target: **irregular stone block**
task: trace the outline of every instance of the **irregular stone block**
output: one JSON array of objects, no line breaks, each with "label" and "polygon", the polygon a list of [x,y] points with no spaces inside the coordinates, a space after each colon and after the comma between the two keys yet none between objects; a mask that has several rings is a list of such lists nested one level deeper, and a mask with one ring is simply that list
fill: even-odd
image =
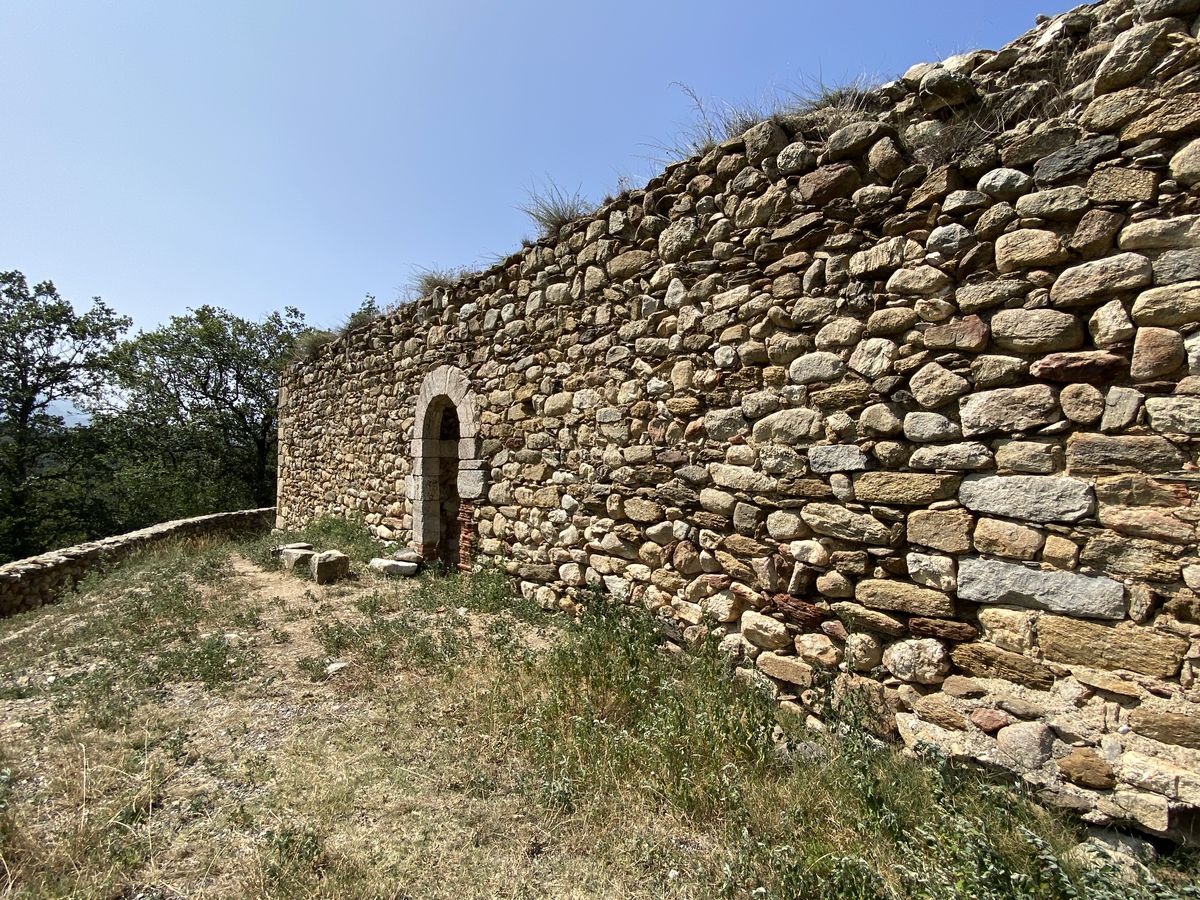
[{"label": "irregular stone block", "polygon": [[1041,353],[1075,349],[1083,344],[1083,331],[1076,317],[1069,313],[1048,309],[1016,309],[997,312],[991,320],[992,339],[1001,348],[1027,353]]},{"label": "irregular stone block", "polygon": [[943,619],[913,616],[907,621],[908,629],[913,635],[933,637],[954,642],[972,641],[979,636],[979,630],[974,626],[968,623],[949,619]]},{"label": "irregular stone block", "polygon": [[910,552],[905,557],[908,575],[915,582],[921,585],[943,591],[953,591],[956,586],[956,568],[955,561],[948,557]]},{"label": "irregular stone block", "polygon": [[955,610],[952,598],[941,592],[894,580],[871,579],[858,582],[855,589],[855,600],[870,608],[902,612],[931,617],[953,617]]},{"label": "irregular stone block", "polygon": [[1163,219],[1150,219],[1132,223],[1123,228],[1118,239],[1118,246],[1124,250],[1160,250],[1184,249],[1200,247],[1200,213]]},{"label": "irregular stone block", "polygon": [[752,429],[752,438],[757,444],[776,443],[785,444],[793,446],[806,444],[819,437],[822,432],[823,417],[819,411],[802,407],[782,410],[771,414],[757,421]]},{"label": "irregular stone block", "polygon": [[1131,312],[1132,319],[1138,326],[1159,326],[1174,327],[1200,321],[1200,280],[1182,282],[1154,288],[1142,292],[1134,302]]},{"label": "irregular stone block", "polygon": [[840,621],[851,631],[868,631],[893,636],[903,636],[907,631],[904,622],[885,613],[870,609],[858,603],[846,602],[835,602],[831,608]]},{"label": "irregular stone block", "polygon": [[740,632],[754,645],[767,650],[777,650],[788,646],[792,643],[786,627],[782,622],[752,610],[748,610],[742,614],[740,625]]},{"label": "irregular stone block", "polygon": [[1169,47],[1170,22],[1157,21],[1134,26],[1118,36],[1096,73],[1094,92],[1097,97],[1134,84],[1149,72],[1151,68],[1167,54]]},{"label": "irregular stone block", "polygon": [[1086,433],[1075,433],[1068,437],[1066,455],[1067,465],[1072,474],[1117,474],[1133,470],[1156,473],[1181,471],[1187,457],[1169,441],[1162,437],[1125,435],[1120,436]]},{"label": "irregular stone block", "polygon": [[996,735],[1000,758],[1019,771],[1025,771],[1038,769],[1049,760],[1053,746],[1054,734],[1047,725],[1039,722],[1018,722],[1001,729]]},{"label": "irregular stone block", "polygon": [[1025,656],[998,648],[986,642],[978,641],[956,645],[951,652],[952,662],[970,676],[981,678],[998,678],[1037,688],[1048,688],[1054,683],[1053,675],[1048,668]]},{"label": "irregular stone block", "polygon": [[1192,396],[1173,396],[1169,397],[1152,397],[1147,399],[1145,404],[1151,427],[1157,431],[1165,433],[1179,433],[1191,435],[1200,434],[1200,397]]},{"label": "irregular stone block", "polygon": [[310,560],[310,570],[314,581],[318,584],[330,583],[345,577],[349,574],[350,560],[346,554],[336,550],[330,550],[312,556]]},{"label": "irregular stone block", "polygon": [[1150,260],[1138,253],[1126,252],[1066,269],[1057,279],[1051,289],[1050,299],[1056,306],[1069,307],[1082,304],[1095,305],[1099,299],[1149,286],[1153,281],[1153,270]]},{"label": "irregular stone block", "polygon": [[280,565],[284,570],[291,571],[299,564],[307,566],[312,558],[317,554],[310,548],[290,548],[282,549],[279,554]]},{"label": "irregular stone block", "polygon": [[1017,388],[1002,388],[977,393],[963,397],[959,402],[960,416],[963,434],[968,437],[990,433],[994,431],[1017,432],[1026,431],[1058,421],[1061,417],[1054,389],[1046,385],[1031,385]]},{"label": "irregular stone block", "polygon": [[1176,557],[1181,548],[1157,541],[1130,537],[1108,532],[1104,532],[1088,539],[1080,556],[1082,564],[1117,577],[1162,582],[1176,581],[1180,574],[1180,563]]},{"label": "irregular stone block", "polygon": [[959,560],[957,596],[961,599],[983,604],[1003,604],[1102,619],[1121,619],[1125,617],[1124,587],[1118,582],[1102,576],[1091,576],[1057,570],[1042,570],[1000,560],[966,557]]},{"label": "irregular stone block", "polygon": [[369,568],[381,575],[392,577],[409,577],[417,574],[419,566],[416,562],[408,562],[383,558],[374,558],[368,564]]},{"label": "irregular stone block", "polygon": [[808,453],[809,466],[812,472],[822,474],[834,472],[861,471],[867,468],[869,460],[865,453],[855,445],[822,445],[809,448]]},{"label": "irregular stone block", "polygon": [[936,693],[920,696],[913,704],[913,712],[922,720],[946,729],[955,730],[966,730],[967,719],[953,707],[948,700]]},{"label": "irregular stone block", "polygon": [[888,545],[891,541],[891,529],[870,515],[863,513],[857,513],[838,504],[808,503],[800,513],[803,520],[815,533],[845,540],[858,541],[874,545]]},{"label": "irregular stone block", "polygon": [[623,280],[633,276],[649,265],[653,258],[653,254],[648,251],[640,250],[629,250],[614,257],[607,263],[607,270],[610,278],[614,280]]},{"label": "irregular stone block", "polygon": [[1090,747],[1076,747],[1066,756],[1056,760],[1056,765],[1067,780],[1082,787],[1097,790],[1107,790],[1115,785],[1116,779],[1111,766]]},{"label": "irregular stone block", "polygon": [[1120,378],[1128,368],[1129,364],[1126,358],[1107,351],[1081,351],[1049,354],[1033,364],[1030,369],[1030,374],[1037,378],[1053,381],[1092,384],[1108,382]]},{"label": "irregular stone block", "polygon": [[949,671],[950,661],[945,648],[940,642],[932,638],[919,638],[899,641],[888,646],[884,651],[883,663],[894,676],[905,682],[924,684],[935,684],[941,682]]},{"label": "irregular stone block", "polygon": [[959,502],[973,511],[1036,522],[1076,522],[1089,516],[1094,510],[1092,491],[1087,482],[1075,478],[1028,475],[995,476],[967,475],[959,489]]},{"label": "irregular stone block", "polygon": [[1051,231],[1035,229],[1020,229],[1000,235],[995,244],[996,262],[999,272],[1003,274],[1026,268],[1053,266],[1067,260],[1068,254],[1057,235]]},{"label": "irregular stone block", "polygon": [[1161,742],[1200,750],[1200,708],[1193,712],[1177,712],[1143,704],[1133,711],[1130,716],[1130,725],[1135,732],[1144,736]]},{"label": "irregular stone block", "polygon": [[916,469],[948,469],[966,471],[989,469],[994,466],[994,458],[991,450],[984,444],[977,442],[965,442],[952,444],[923,446],[918,448],[909,459],[909,467]]},{"label": "irregular stone block", "polygon": [[796,657],[788,656],[783,656],[770,652],[763,652],[756,659],[756,667],[766,675],[778,680],[806,687],[812,684],[812,666]]},{"label": "irregular stone block", "polygon": [[1130,365],[1130,377],[1138,381],[1148,381],[1168,376],[1179,370],[1187,360],[1182,334],[1171,329],[1152,327],[1139,327],[1136,333]]},{"label": "irregular stone block", "polygon": [[953,497],[959,485],[960,476],[947,474],[880,472],[865,472],[854,480],[855,496],[859,501],[877,503],[892,503],[908,505],[925,505],[932,502]]},{"label": "irregular stone block", "polygon": [[952,510],[916,510],[909,514],[907,521],[907,539],[911,543],[954,554],[970,552],[971,546],[970,533],[975,520],[966,510],[954,509]]},{"label": "irregular stone block", "polygon": [[1110,670],[1123,669],[1151,676],[1172,677],[1177,673],[1189,646],[1187,640],[1146,627],[1127,623],[1106,625],[1060,616],[1041,616],[1037,624],[1038,643],[1045,660]]},{"label": "irregular stone block", "polygon": [[1044,535],[1036,529],[999,519],[981,518],[977,523],[973,537],[974,545],[977,552],[1022,560],[1033,560],[1044,543]]}]

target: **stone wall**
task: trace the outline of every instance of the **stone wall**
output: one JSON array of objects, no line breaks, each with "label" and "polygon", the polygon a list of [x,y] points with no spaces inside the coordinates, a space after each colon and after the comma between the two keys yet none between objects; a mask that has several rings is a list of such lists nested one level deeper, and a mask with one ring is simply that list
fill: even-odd
[{"label": "stone wall", "polygon": [[279,521],[293,526],[321,514],[362,515],[377,534],[443,557],[464,546],[508,569],[525,594],[570,610],[588,582],[655,611],[685,644],[711,636],[792,713],[809,716],[818,667],[875,693],[900,738],[1017,772],[1046,799],[1096,822],[1129,821],[1158,834],[1194,834],[1200,802],[1200,582],[1196,453],[1200,429],[1200,0],[1112,0],[1049,19],[1009,46],[916,66],[860,102],[774,119],[683,163],[486,272],[356,330],[289,370],[282,396]]},{"label": "stone wall", "polygon": [[99,563],[108,563],[161,540],[186,536],[269,528],[276,511],[273,506],[164,522],[141,530],[60,549],[36,556],[0,565],[0,617],[33,609],[56,600]]}]

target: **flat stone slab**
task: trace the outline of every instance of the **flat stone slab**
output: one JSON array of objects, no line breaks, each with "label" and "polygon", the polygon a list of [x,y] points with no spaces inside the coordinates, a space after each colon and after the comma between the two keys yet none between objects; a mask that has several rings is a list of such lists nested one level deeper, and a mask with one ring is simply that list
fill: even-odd
[{"label": "flat stone slab", "polygon": [[382,575],[392,577],[410,577],[416,575],[420,566],[415,562],[381,558],[374,558],[368,564],[370,569]]},{"label": "flat stone slab", "polygon": [[291,548],[281,550],[278,556],[282,568],[288,571],[292,570],[299,564],[307,564],[315,554],[311,548]]},{"label": "flat stone slab", "polygon": [[1105,576],[1091,576],[1059,570],[1041,570],[999,560],[964,557],[959,559],[957,595],[960,599],[985,604],[1007,604],[1089,618],[1120,620],[1125,617],[1124,585]]},{"label": "flat stone slab", "polygon": [[965,507],[974,511],[1034,522],[1076,522],[1090,515],[1094,508],[1092,490],[1087,481],[1068,477],[1028,475],[999,476],[983,475],[971,475],[964,479],[960,487],[958,498]]},{"label": "flat stone slab", "polygon": [[272,548],[270,552],[272,556],[277,557],[281,556],[284,551],[293,550],[313,550],[313,544],[302,542],[295,542],[293,543],[283,544],[276,547]]}]

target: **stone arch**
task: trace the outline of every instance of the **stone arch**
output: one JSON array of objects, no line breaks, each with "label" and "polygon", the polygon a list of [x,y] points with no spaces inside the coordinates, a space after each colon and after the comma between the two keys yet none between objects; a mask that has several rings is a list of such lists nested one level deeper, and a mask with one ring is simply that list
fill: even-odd
[{"label": "stone arch", "polygon": [[441,561],[465,571],[469,570],[474,547],[474,503],[483,495],[484,469],[480,454],[478,404],[466,373],[454,366],[442,365],[427,375],[417,394],[414,433],[410,446],[413,472],[408,487],[413,506],[413,542],[418,553],[428,561]]}]

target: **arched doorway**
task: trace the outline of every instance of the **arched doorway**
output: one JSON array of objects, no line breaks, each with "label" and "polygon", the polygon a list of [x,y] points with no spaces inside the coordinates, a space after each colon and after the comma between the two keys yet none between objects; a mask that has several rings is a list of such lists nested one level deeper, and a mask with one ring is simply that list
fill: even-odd
[{"label": "arched doorway", "polygon": [[448,566],[469,572],[474,552],[474,502],[483,495],[484,471],[479,455],[478,420],[475,396],[465,373],[456,367],[441,366],[426,377],[417,396],[414,438],[411,445],[413,472],[409,485],[409,495],[413,504],[413,537],[416,551],[427,561],[439,561]]}]

